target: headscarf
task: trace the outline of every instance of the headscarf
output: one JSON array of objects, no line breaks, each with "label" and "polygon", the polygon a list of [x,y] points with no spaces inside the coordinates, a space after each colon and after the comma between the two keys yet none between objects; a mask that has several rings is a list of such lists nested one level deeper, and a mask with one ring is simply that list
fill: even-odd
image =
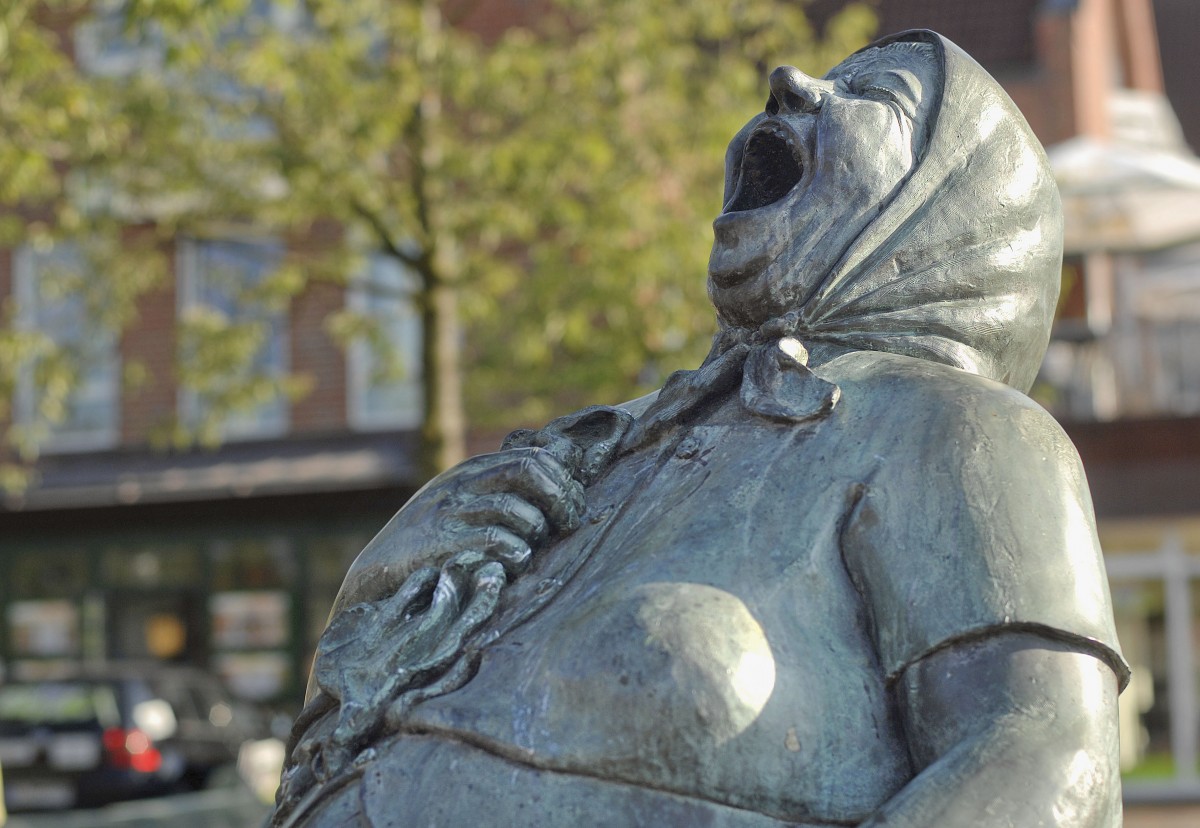
[{"label": "headscarf", "polygon": [[863,231],[800,309],[799,334],[806,341],[831,343],[855,349],[886,351],[949,364],[1028,392],[1045,352],[1060,285],[1062,250],[1062,215],[1059,195],[1045,153],[1015,105],[995,80],[958,46],[934,32],[917,30],[886,37],[866,48],[908,41],[932,43],[943,65],[943,89],[923,156],[890,202]]}]

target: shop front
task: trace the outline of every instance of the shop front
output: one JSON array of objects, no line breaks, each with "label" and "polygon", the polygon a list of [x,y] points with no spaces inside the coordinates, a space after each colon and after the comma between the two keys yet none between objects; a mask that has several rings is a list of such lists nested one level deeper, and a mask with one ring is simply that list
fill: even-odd
[{"label": "shop front", "polygon": [[403,492],[383,492],[372,495],[268,498],[255,502],[194,504],[163,509],[134,507],[23,516],[17,531],[8,531],[0,559],[0,656],[5,677],[50,675],[82,662],[121,660],[182,662],[202,667],[222,677],[236,696],[289,709],[300,703],[312,653],[348,564],[403,500]]}]

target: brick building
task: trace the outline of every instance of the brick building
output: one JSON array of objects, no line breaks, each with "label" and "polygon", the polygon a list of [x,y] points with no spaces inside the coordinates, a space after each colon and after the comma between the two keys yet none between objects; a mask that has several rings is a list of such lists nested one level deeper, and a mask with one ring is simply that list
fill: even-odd
[{"label": "brick building", "polygon": [[[329,243],[339,227],[317,225],[302,238],[264,237],[234,223],[166,242],[160,250],[170,262],[170,278],[138,301],[136,321],[118,338],[102,330],[62,283],[92,277],[87,252],[72,244],[0,250],[0,304],[15,311],[17,323],[82,351],[86,365],[63,419],[42,442],[31,486],[0,496],[0,676],[48,673],[81,660],[156,658],[191,662],[218,672],[244,697],[298,708],[312,652],[340,583],[353,557],[421,483],[417,459],[421,421],[421,324],[412,300],[416,277],[366,248],[354,288],[315,282],[283,308],[248,302],[238,293],[265,280],[281,260]],[[266,377],[298,375],[308,388],[294,401],[278,392],[220,423],[220,448],[164,449],[175,422],[194,423],[204,414],[204,400],[176,382],[181,359],[180,321],[198,312],[259,324],[266,332],[249,369]],[[161,43],[129,36],[122,3],[105,0],[83,12],[46,10],[46,20],[82,70],[116,79],[158,61]],[[385,366],[365,342],[342,348],[324,326],[329,315],[347,307],[372,319],[397,358]],[[460,23],[487,38],[536,12],[536,3],[501,0],[475,8]],[[22,374],[10,411],[18,426],[35,421],[36,377]],[[269,0],[255,0],[248,11],[274,27],[295,21]],[[155,207],[130,206],[129,243],[136,243]]]},{"label": "brick building", "polygon": [[[183,660],[212,668],[246,698],[297,706],[313,649],[349,562],[420,484],[417,462],[421,416],[421,322],[411,299],[415,278],[388,258],[362,250],[364,263],[353,288],[314,282],[283,309],[247,301],[238,293],[265,280],[282,259],[328,243],[340,228],[318,225],[301,239],[247,235],[247,228],[232,224],[164,244],[171,271],[165,283],[139,299],[136,321],[118,338],[100,329],[79,299],[60,289],[66,281],[91,278],[86,251],[70,244],[0,250],[0,304],[15,310],[17,323],[83,352],[86,365],[63,419],[42,443],[31,486],[0,498],[0,675],[47,673],[80,660],[147,658]],[[163,449],[176,422],[195,423],[204,413],[204,399],[178,386],[182,319],[198,312],[261,325],[266,332],[249,368],[266,377],[297,374],[308,388],[294,401],[277,392],[220,424],[221,448]],[[129,36],[121,2],[96,2],[86,12],[46,10],[45,19],[84,72],[116,78],[157,62],[161,43]],[[398,359],[385,367],[366,342],[343,349],[325,329],[328,316],[346,307],[373,319]],[[458,23],[488,38],[536,13],[536,3],[501,0],[474,8]],[[34,423],[38,380],[26,371],[11,403],[17,426]],[[254,0],[248,13],[276,27],[292,20],[268,0]],[[130,207],[132,245],[155,208]]]},{"label": "brick building", "polygon": [[[397,347],[411,356],[420,333],[404,296],[405,276],[378,263],[375,282],[391,287],[380,295],[352,295],[329,285],[312,288],[273,319],[262,366],[296,370],[312,378],[312,393],[293,405],[277,399],[226,425],[227,442],[221,450],[163,454],[150,444],[162,422],[196,404],[172,384],[176,318],[197,302],[221,307],[220,271],[251,280],[287,241],[214,235],[173,244],[174,281],[142,300],[139,323],[118,342],[96,342],[100,357],[67,421],[47,446],[36,487],[0,505],[5,554],[0,557],[0,655],[6,670],[38,671],[83,658],[154,656],[187,659],[222,672],[247,696],[294,703],[331,599],[351,558],[418,484],[414,464],[419,405],[415,371],[393,385],[374,383],[370,352],[338,349],[317,321],[347,303],[385,316]],[[1200,800],[1200,428],[1200,228],[1188,222],[1199,187],[1187,145],[1200,146],[1200,110],[1190,88],[1198,68],[1191,35],[1200,30],[1200,5],[1190,0],[1014,0],[973,4],[957,0],[877,0],[881,31],[932,27],[959,43],[998,78],[1020,106],[1061,171],[1069,222],[1062,316],[1038,390],[1080,448],[1091,483],[1124,646],[1137,678],[1122,700],[1123,757],[1131,825],[1194,824],[1196,812],[1138,816],[1137,804]],[[40,301],[33,286],[44,268],[76,266],[71,251],[0,251],[0,297],[17,297],[29,322],[72,330],[75,310]],[[505,16],[530,4],[482,4],[480,28],[502,27]],[[120,381],[121,365],[144,364],[147,380],[132,388]],[[121,62],[100,33],[90,34],[93,59]],[[813,0],[809,7],[818,22],[845,4],[844,0]],[[1148,209],[1160,210],[1152,227],[1134,221]],[[1127,202],[1145,209],[1114,224]],[[1163,91],[1183,121],[1179,136]],[[1136,167],[1127,177],[1110,175],[1115,168]]]}]

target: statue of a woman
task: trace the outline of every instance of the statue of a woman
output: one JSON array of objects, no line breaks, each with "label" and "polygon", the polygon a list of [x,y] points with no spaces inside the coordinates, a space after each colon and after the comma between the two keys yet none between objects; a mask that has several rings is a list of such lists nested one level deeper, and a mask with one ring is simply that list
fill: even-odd
[{"label": "statue of a woman", "polygon": [[910,31],[857,52],[818,81],[786,66],[772,72],[768,106],[733,139],[727,158],[726,207],[716,221],[708,287],[721,328],[702,367],[674,375],[659,393],[623,407],[590,409],[511,438],[503,451],[471,459],[424,487],[365,549],[348,575],[318,656],[310,701],[297,726],[276,820],[277,825],[850,826],[1119,826],[1121,819],[1115,700],[1128,675],[1117,644],[1086,484],[1075,450],[1051,418],[1025,396],[1045,349],[1060,278],[1062,214],[1043,152],[1010,100],[970,57],[936,34]]}]

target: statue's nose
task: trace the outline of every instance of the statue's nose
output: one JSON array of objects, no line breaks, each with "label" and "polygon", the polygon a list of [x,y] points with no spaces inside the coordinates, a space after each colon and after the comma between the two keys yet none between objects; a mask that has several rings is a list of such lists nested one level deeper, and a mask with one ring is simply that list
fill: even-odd
[{"label": "statue's nose", "polygon": [[819,108],[825,96],[834,91],[832,82],[814,78],[791,66],[780,66],[773,70],[769,77],[770,97],[767,103],[767,112],[771,115],[781,113],[788,114],[816,112]]}]

